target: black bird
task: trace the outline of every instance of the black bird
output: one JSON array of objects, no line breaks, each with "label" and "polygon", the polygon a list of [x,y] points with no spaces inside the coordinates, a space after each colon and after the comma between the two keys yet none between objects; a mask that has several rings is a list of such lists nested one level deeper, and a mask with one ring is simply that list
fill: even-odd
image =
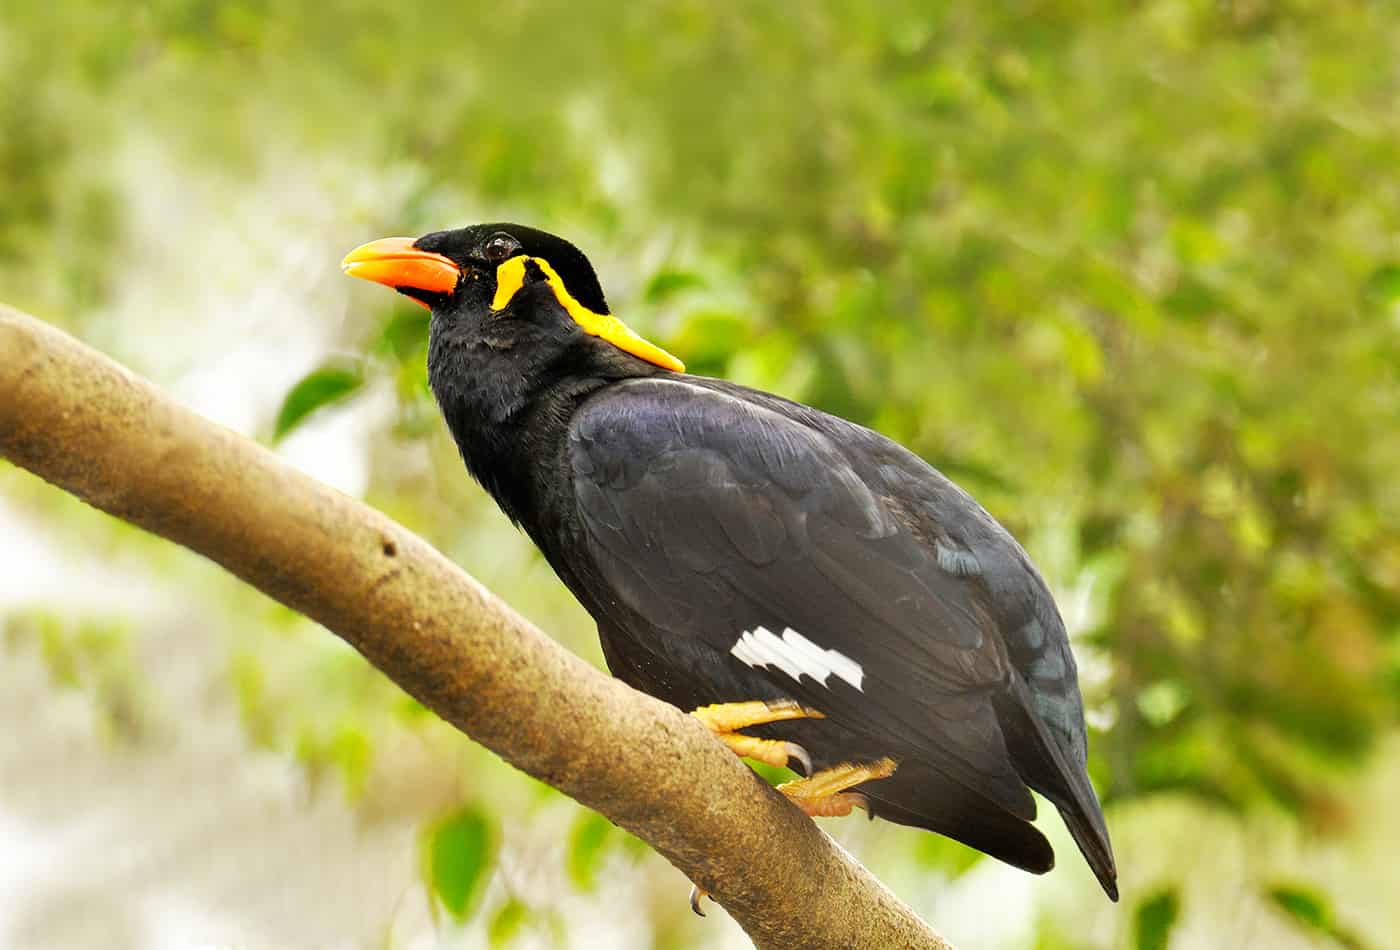
[{"label": "black bird", "polygon": [[1020,545],[971,497],[910,451],[871,430],[792,401],[717,379],[686,375],[679,360],[636,335],[610,314],[599,280],[585,255],[570,242],[530,227],[500,223],[371,242],[344,258],[345,273],[385,284],[431,308],[428,366],[431,386],[470,473],[529,536],[596,621],[610,671],[632,686],[696,714],[739,754],[803,771],[782,790],[810,815],[846,815],[854,804],[883,819],[936,831],[1033,873],[1049,871],[1054,852],[1034,825],[1033,788],[1054,803],[1108,896],[1117,900],[1116,869],[1102,812],[1086,772],[1086,733],[1074,657],[1050,591]]}]

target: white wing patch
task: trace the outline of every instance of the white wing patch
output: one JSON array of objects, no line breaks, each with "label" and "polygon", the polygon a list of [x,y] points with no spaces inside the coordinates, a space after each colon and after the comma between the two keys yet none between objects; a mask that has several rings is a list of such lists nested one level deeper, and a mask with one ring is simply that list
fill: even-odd
[{"label": "white wing patch", "polygon": [[803,674],[826,686],[828,678],[833,675],[861,691],[864,674],[862,666],[834,649],[827,650],[821,648],[790,627],[785,629],[780,637],[760,625],[753,631],[745,631],[731,649],[731,654],[749,666],[777,667],[796,681]]}]

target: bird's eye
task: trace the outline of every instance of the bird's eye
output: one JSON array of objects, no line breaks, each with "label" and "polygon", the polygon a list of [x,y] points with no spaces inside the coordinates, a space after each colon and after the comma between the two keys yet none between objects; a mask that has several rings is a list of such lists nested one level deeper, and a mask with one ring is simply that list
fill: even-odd
[{"label": "bird's eye", "polygon": [[515,239],[505,234],[498,234],[491,237],[487,242],[484,249],[485,256],[492,264],[498,264],[510,258],[518,249],[520,245]]}]

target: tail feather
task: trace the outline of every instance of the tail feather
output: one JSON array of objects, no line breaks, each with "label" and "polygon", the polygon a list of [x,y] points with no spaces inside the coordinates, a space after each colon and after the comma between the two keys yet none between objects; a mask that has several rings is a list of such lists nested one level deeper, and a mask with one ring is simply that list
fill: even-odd
[{"label": "tail feather", "polygon": [[870,799],[872,815],[900,824],[927,829],[961,842],[1013,866],[1038,874],[1048,872],[1054,865],[1054,853],[1049,843],[1035,826],[936,770],[906,758],[891,778],[861,785],[860,790]]},{"label": "tail feather", "polygon": [[1115,902],[1119,899],[1116,864],[1101,812],[1095,799],[1092,811],[1085,811],[1081,806],[1065,804],[1051,799],[1108,897]]},{"label": "tail feather", "polygon": [[1015,766],[1028,785],[1045,796],[1055,805],[1081,852],[1107,895],[1114,901],[1118,901],[1117,870],[1103,813],[1082,762],[1070,762],[1065,752],[1032,710],[1024,684],[1017,680],[1010,689],[995,700],[998,718]]}]

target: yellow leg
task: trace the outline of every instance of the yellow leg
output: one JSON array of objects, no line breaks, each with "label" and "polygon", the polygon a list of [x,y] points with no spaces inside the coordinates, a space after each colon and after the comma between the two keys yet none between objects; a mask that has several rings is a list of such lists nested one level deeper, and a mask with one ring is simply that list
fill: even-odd
[{"label": "yellow leg", "polygon": [[[790,759],[795,758],[803,762],[803,754],[796,751],[801,746],[780,740],[769,740],[736,733],[723,733],[718,736],[737,755],[780,768],[786,767]],[[806,770],[810,772],[810,760],[804,762]]]},{"label": "yellow leg", "polygon": [[[779,767],[786,767],[792,758],[801,762],[808,777],[779,785],[778,789],[806,813],[813,816],[839,816],[848,814],[856,806],[869,808],[864,795],[846,790],[864,782],[887,777],[895,771],[896,763],[888,757],[864,766],[845,764],[813,774],[810,757],[799,744],[778,740],[769,740],[741,734],[737,730],[753,726],[805,718],[825,718],[822,712],[789,700],[771,702],[751,701],[709,705],[698,708],[691,713],[739,755]],[[709,893],[692,884],[689,901],[694,914],[705,917],[700,903]]]},{"label": "yellow leg", "polygon": [[771,702],[751,701],[711,705],[697,708],[691,714],[702,722],[740,756],[754,759],[776,767],[786,767],[793,758],[801,763],[807,775],[812,771],[810,756],[798,743],[762,739],[741,734],[737,730],[752,726],[804,718],[824,718],[822,713],[789,700]]},{"label": "yellow leg", "polygon": [[774,702],[751,701],[709,705],[697,708],[691,714],[702,721],[712,731],[720,734],[733,732],[747,727],[781,721],[805,718],[824,718],[823,713],[789,700],[779,700]]},{"label": "yellow leg", "polygon": [[893,759],[886,757],[872,763],[861,765],[846,763],[822,771],[808,777],[779,785],[778,789],[807,814],[814,817],[836,817],[848,815],[854,807],[861,807],[869,811],[869,804],[865,795],[847,790],[865,782],[886,778],[895,772],[897,765]]}]

